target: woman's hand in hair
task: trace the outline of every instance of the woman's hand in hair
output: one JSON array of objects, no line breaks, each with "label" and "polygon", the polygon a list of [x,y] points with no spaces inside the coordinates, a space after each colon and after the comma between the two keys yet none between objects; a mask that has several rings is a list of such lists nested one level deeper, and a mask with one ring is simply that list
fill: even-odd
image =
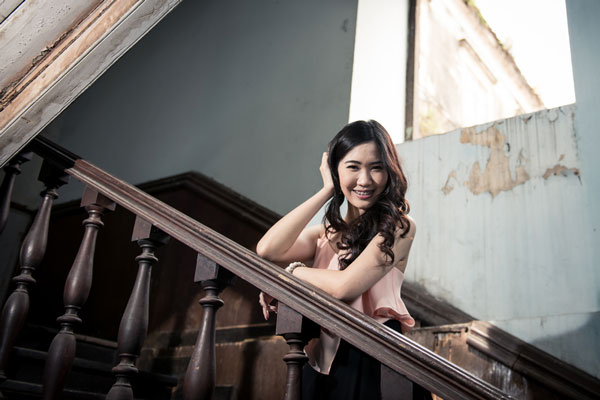
[{"label": "woman's hand in hair", "polygon": [[323,186],[330,194],[330,196],[333,196],[334,190],[334,185],[331,173],[328,162],[328,153],[324,152],[322,156],[322,162],[321,160],[320,170],[323,182]]}]

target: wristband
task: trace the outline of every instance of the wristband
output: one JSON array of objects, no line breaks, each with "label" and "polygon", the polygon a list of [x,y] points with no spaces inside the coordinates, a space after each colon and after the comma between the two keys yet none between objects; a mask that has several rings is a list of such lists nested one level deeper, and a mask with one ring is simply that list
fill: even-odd
[{"label": "wristband", "polygon": [[293,272],[296,268],[301,267],[307,267],[304,263],[300,262],[293,262],[289,264],[285,269],[288,273],[293,274]]}]

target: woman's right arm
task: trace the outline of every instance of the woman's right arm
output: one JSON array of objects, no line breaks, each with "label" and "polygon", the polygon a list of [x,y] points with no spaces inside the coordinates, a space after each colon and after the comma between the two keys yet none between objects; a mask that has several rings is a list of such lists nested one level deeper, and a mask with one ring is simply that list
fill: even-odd
[{"label": "woman's right arm", "polygon": [[257,254],[262,257],[275,262],[307,261],[313,258],[314,254],[316,241],[322,231],[322,226],[318,225],[304,228],[333,194],[333,184],[327,162],[327,153],[324,153],[320,167],[324,185],[321,190],[287,214],[267,231],[257,245]]}]

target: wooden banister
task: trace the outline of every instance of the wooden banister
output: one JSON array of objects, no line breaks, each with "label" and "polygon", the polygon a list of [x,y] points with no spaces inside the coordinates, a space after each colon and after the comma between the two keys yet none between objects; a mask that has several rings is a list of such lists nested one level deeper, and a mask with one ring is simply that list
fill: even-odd
[{"label": "wooden banister", "polygon": [[86,302],[92,286],[93,264],[96,240],[99,229],[104,225],[101,218],[106,211],[111,211],[115,210],[115,204],[103,196],[86,188],[83,194],[81,205],[88,212],[88,218],[83,221],[84,233],[80,246],[66,281],[63,296],[65,313],[56,320],[60,323],[61,328],[52,341],[49,349],[43,376],[43,384],[42,399],[47,400],[58,399],[62,397],[62,392],[75,359],[76,349],[75,327],[79,326],[82,322],[79,312]]},{"label": "wooden banister", "polygon": [[170,237],[145,219],[136,216],[132,236],[132,241],[136,241],[141,250],[141,254],[134,258],[138,264],[138,272],[126,307],[120,323],[118,337],[118,351],[119,363],[112,370],[116,380],[106,396],[106,400],[134,400],[134,395],[131,383],[139,371],[136,366],[136,362],[147,334],[149,317],[149,304],[151,273],[152,266],[159,261],[154,252],[157,248],[166,244]]},{"label": "wooden banister", "polygon": [[283,271],[280,267],[261,258],[252,252],[129,184],[110,175],[101,169],[69,152],[45,138],[38,136],[30,145],[31,149],[43,157],[48,158],[65,168],[65,172],[152,224],[167,234],[282,302],[291,305],[295,310],[374,357],[389,367],[445,399],[506,399],[511,398],[495,387],[472,375],[437,355],[312,286]]},{"label": "wooden banister", "polygon": [[199,302],[203,307],[202,321],[195,346],[187,369],[184,381],[184,400],[205,399],[213,399],[216,381],[216,354],[215,350],[216,336],[216,311],[225,304],[219,295],[224,288],[231,285],[235,280],[235,276],[215,263],[198,253],[194,282],[200,282],[206,295]]},{"label": "wooden banister", "polygon": [[287,366],[287,370],[286,385],[284,395],[284,400],[301,400],[302,396],[302,370],[308,359],[303,349],[310,339],[319,336],[320,332],[319,326],[308,320],[291,308],[280,302],[278,304],[276,328],[276,335],[283,336],[290,349],[283,359]]},{"label": "wooden banister", "polygon": [[20,254],[20,273],[13,280],[17,286],[5,302],[0,319],[0,383],[6,379],[5,371],[10,353],[23,326],[29,311],[29,291],[36,281],[33,275],[45,255],[48,236],[50,213],[53,202],[58,196],[57,189],[68,182],[68,178],[61,169],[49,162],[44,161],[38,179],[45,183],[45,190],[40,194],[43,200],[31,226],[22,244]]},{"label": "wooden banister", "polygon": [[0,233],[2,233],[7,223],[13,187],[16,176],[21,173],[21,164],[31,160],[32,156],[32,152],[23,152],[18,154],[3,168],[5,175],[1,184],[0,185]]}]

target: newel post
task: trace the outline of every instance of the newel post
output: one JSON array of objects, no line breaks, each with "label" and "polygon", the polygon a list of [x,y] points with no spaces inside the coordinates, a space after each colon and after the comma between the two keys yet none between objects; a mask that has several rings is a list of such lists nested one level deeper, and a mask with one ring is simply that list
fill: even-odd
[{"label": "newel post", "polygon": [[186,372],[184,383],[184,400],[211,400],[214,392],[216,377],[215,339],[216,333],[216,312],[224,303],[219,297],[219,293],[226,287],[232,284],[235,278],[232,273],[198,253],[194,282],[200,282],[205,292],[205,296],[199,301],[203,308],[202,322],[195,346]]},{"label": "newel post", "polygon": [[2,183],[0,186],[0,233],[2,233],[7,223],[14,184],[16,176],[21,173],[21,164],[32,159],[32,152],[21,152],[12,159],[10,161],[3,169],[5,173]]},{"label": "newel post", "polygon": [[304,317],[299,313],[279,301],[278,306],[277,314],[276,335],[280,335],[284,337],[290,349],[283,359],[287,365],[287,374],[284,400],[301,400],[302,369],[308,358],[304,352],[304,348],[306,344],[310,339],[319,335],[319,327],[311,321]]},{"label": "newel post", "polygon": [[20,254],[20,274],[12,279],[17,286],[5,303],[0,320],[0,383],[6,379],[4,372],[12,349],[28,315],[29,307],[29,288],[37,282],[32,275],[44,257],[46,249],[50,214],[53,202],[58,196],[56,189],[68,182],[68,176],[60,169],[44,160],[38,179],[45,184],[45,189],[41,194],[43,201],[22,244]]},{"label": "newel post", "polygon": [[43,400],[59,399],[71,369],[75,357],[76,347],[76,341],[74,333],[75,326],[81,325],[82,321],[78,314],[88,298],[92,284],[93,264],[96,240],[98,231],[104,225],[101,218],[105,211],[114,211],[116,205],[113,201],[87,187],[83,194],[81,204],[88,213],[88,218],[83,221],[84,233],[79,249],[66,281],[63,296],[65,311],[57,320],[60,324],[60,329],[50,345],[43,375]]},{"label": "newel post", "polygon": [[138,263],[138,271],[132,291],[120,324],[118,336],[118,346],[119,364],[111,370],[117,379],[106,396],[106,400],[133,400],[133,393],[131,385],[131,380],[138,372],[135,362],[139,356],[143,343],[146,337],[148,326],[150,281],[152,265],[159,261],[154,254],[156,248],[167,243],[169,236],[137,215],[132,236],[132,241],[136,241],[142,250],[141,254],[135,258]]}]

